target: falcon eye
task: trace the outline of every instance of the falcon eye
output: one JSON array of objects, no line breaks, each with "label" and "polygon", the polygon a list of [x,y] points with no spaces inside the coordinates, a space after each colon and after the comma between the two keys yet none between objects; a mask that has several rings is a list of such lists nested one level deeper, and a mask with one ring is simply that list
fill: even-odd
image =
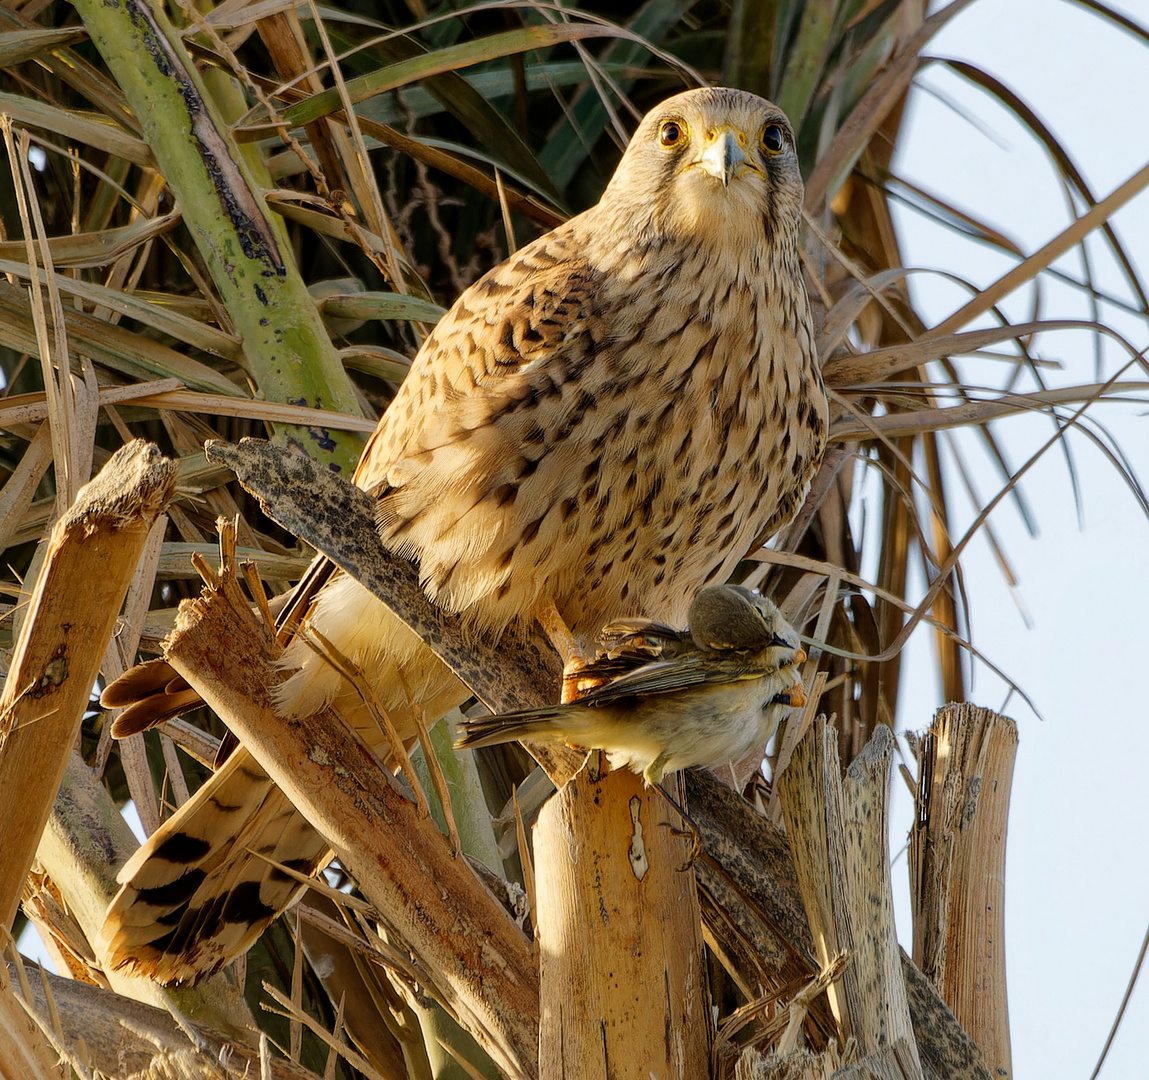
[{"label": "falcon eye", "polygon": [[663,123],[660,129],[660,144],[666,147],[670,147],[679,143],[684,138],[684,132],[682,127],[679,123],[672,121],[668,121]]},{"label": "falcon eye", "polygon": [[783,128],[777,123],[767,124],[763,131],[761,137],[762,145],[767,152],[773,154],[781,153],[785,146],[785,134]]}]

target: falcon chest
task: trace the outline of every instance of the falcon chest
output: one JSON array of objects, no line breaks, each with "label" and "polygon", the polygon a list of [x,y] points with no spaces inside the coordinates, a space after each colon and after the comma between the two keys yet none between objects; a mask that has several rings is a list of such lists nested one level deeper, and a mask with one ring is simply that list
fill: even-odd
[{"label": "falcon chest", "polygon": [[383,422],[388,489],[380,501],[380,524],[386,543],[418,559],[428,592],[450,610],[470,612],[478,624],[498,630],[549,595],[571,628],[590,635],[619,615],[652,614],[680,626],[695,589],[725,579],[780,507],[798,505],[817,451],[806,423],[815,413],[804,399],[814,385],[806,302],[796,273],[773,269],[778,252],[750,250],[734,264],[696,246],[622,238],[607,246],[567,228],[542,239],[464,294],[426,345]]},{"label": "falcon chest", "polygon": [[596,298],[595,314],[601,321],[600,337],[579,380],[584,396],[577,441],[585,479],[568,497],[577,501],[566,528],[578,573],[568,581],[567,618],[594,623],[601,606],[666,613],[672,621],[700,585],[725,579],[784,500],[798,501],[804,490],[815,441],[805,419],[815,411],[805,400],[814,388],[806,299],[778,287],[778,275],[717,262],[702,248],[686,253],[637,252],[625,260]]}]

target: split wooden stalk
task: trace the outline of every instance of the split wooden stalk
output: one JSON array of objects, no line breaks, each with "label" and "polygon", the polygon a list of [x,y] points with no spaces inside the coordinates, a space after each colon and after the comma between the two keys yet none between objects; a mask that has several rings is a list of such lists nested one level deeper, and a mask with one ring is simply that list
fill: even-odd
[{"label": "split wooden stalk", "polygon": [[1013,767],[1018,741],[1016,723],[991,711],[963,703],[944,706],[936,715],[920,751],[916,818],[909,838],[915,961],[981,1048],[995,1077],[1012,1077],[1005,962],[1004,909],[1006,834]]},{"label": "split wooden stalk", "polygon": [[681,827],[681,818],[659,791],[644,788],[641,778],[627,770],[614,771],[596,780],[585,767],[542,807],[535,831],[535,916],[540,957],[539,1075],[557,1080],[606,1080],[615,1077],[656,1077],[667,1080],[708,1076],[711,1021],[697,893],[693,871],[686,865],[692,843],[666,826]]},{"label": "split wooden stalk", "polygon": [[60,1074],[58,1064],[59,1056],[49,1042],[43,1031],[27,1014],[10,981],[8,970],[0,958],[0,1080],[59,1080]]},{"label": "split wooden stalk", "polygon": [[[39,1032],[52,1032],[51,1069],[41,1075],[15,1057],[17,1049],[6,1046],[4,1021],[0,1019],[0,1080],[59,1080],[62,1072],[57,1064],[60,1056],[87,1065],[87,1074],[108,1078],[144,1078],[177,1077],[181,1080],[250,1080],[261,1076],[258,1046],[197,1025],[182,1029],[178,1020],[169,1011],[81,982],[38,971],[30,963],[21,969],[0,959],[0,1008],[9,1013],[15,1008],[26,1025],[32,1023],[28,1013],[34,1013]],[[315,1080],[314,1073],[276,1055],[265,1080]],[[5,1073],[2,1066],[6,1051],[16,1066]],[[85,1076],[79,1069],[65,1072],[65,1076]]]},{"label": "split wooden stalk", "polygon": [[0,925],[11,929],[25,880],[45,826],[122,603],[152,525],[174,494],[178,468],[152,445],[138,440],[118,450],[97,477],[79,491],[75,502],[55,525],[0,699],[0,897]]},{"label": "split wooden stalk", "polygon": [[889,728],[881,724],[842,780],[837,749],[838,733],[820,716],[798,745],[787,769],[778,779],[779,794],[818,962],[825,968],[844,952],[850,959],[841,981],[827,991],[844,1038],[853,1037],[865,1065],[880,1077],[920,1080],[922,1071],[911,1024],[893,916],[888,845],[887,780],[894,739]]},{"label": "split wooden stalk", "polygon": [[257,620],[234,578],[234,534],[222,575],[196,600],[183,602],[166,657],[224,720],[283,791],[323,835],[370,902],[386,916],[388,927],[417,958],[433,991],[509,1076],[537,1076],[538,974],[530,942],[460,857],[453,857],[432,819],[422,817],[368,748],[328,711],[300,720],[281,718],[271,705],[271,688],[284,677],[273,665],[280,650],[268,626]]}]

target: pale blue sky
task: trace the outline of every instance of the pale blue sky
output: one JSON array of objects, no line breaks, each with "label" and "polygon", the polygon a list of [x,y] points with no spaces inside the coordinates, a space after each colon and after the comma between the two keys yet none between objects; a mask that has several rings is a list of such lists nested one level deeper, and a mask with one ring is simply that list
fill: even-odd
[{"label": "pale blue sky", "polygon": [[[1089,1077],[1108,1033],[1149,921],[1149,869],[1140,830],[1149,808],[1144,772],[1149,753],[1141,665],[1145,663],[1145,614],[1149,591],[1149,523],[1109,462],[1079,434],[1071,440],[1083,490],[1084,529],[1079,530],[1064,458],[1054,450],[1023,481],[1041,535],[1030,539],[1013,507],[1004,504],[990,518],[1013,565],[1033,627],[1026,626],[984,541],[975,541],[964,560],[976,644],[1035,698],[1042,722],[1015,696],[1003,710],[1019,723],[1020,743],[1012,797],[1007,868],[1006,939],[1015,1077]],[[1002,79],[1036,111],[1067,148],[1100,199],[1149,162],[1149,47],[1066,0],[981,0],[953,21],[928,49],[930,55],[968,60]],[[1069,221],[1066,197],[1045,153],[988,95],[936,65],[919,75],[894,171],[994,226],[1030,253],[1054,237]],[[907,266],[945,267],[984,286],[1010,267],[1011,261],[902,211],[897,219]],[[1111,1080],[1149,1075],[1149,990],[1141,985],[1134,996],[1102,1076]],[[939,701],[925,634],[910,644],[901,712],[903,723],[924,728]],[[1144,405],[1105,406],[1094,413],[1115,436],[1145,484],[1149,484],[1149,419]],[[1064,373],[1049,372],[1051,384],[1093,381],[1092,342],[1083,334],[1042,336],[1037,352],[1066,364]],[[1114,218],[1141,277],[1149,276],[1149,195],[1143,194]],[[1050,436],[1049,420],[1026,418],[999,422],[995,428],[1016,468]],[[957,290],[921,274],[911,282],[918,307],[936,322],[961,302]],[[1093,317],[1081,295],[1047,280],[1038,308],[1043,317]],[[1120,329],[1138,349],[1149,345],[1149,324],[1106,306],[1101,318]],[[1001,486],[973,438],[959,441],[977,470],[980,495],[987,500]],[[980,666],[971,696],[978,704],[1001,709],[1006,687]],[[1090,242],[1097,279],[1120,296],[1132,299],[1100,243]],[[896,777],[897,811],[891,846],[901,848],[909,825],[910,802]],[[909,944],[905,857],[894,870],[904,939]],[[1015,321],[1033,317],[1034,291],[1026,290],[1003,305]],[[963,368],[967,379],[1002,379],[1002,365],[970,360]],[[1149,3],[1126,1],[1125,12],[1149,26]],[[973,518],[968,501],[956,499],[958,532]],[[1106,347],[1106,377],[1122,354]],[[1080,275],[1076,255],[1056,264]]]}]

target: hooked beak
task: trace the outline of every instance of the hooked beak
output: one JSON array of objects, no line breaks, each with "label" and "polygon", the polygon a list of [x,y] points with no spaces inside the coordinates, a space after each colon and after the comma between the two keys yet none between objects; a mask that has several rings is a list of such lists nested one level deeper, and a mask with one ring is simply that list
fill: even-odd
[{"label": "hooked beak", "polygon": [[718,179],[727,187],[744,165],[750,165],[749,158],[737,135],[731,128],[727,127],[719,131],[700,156],[697,163],[704,171]]}]

